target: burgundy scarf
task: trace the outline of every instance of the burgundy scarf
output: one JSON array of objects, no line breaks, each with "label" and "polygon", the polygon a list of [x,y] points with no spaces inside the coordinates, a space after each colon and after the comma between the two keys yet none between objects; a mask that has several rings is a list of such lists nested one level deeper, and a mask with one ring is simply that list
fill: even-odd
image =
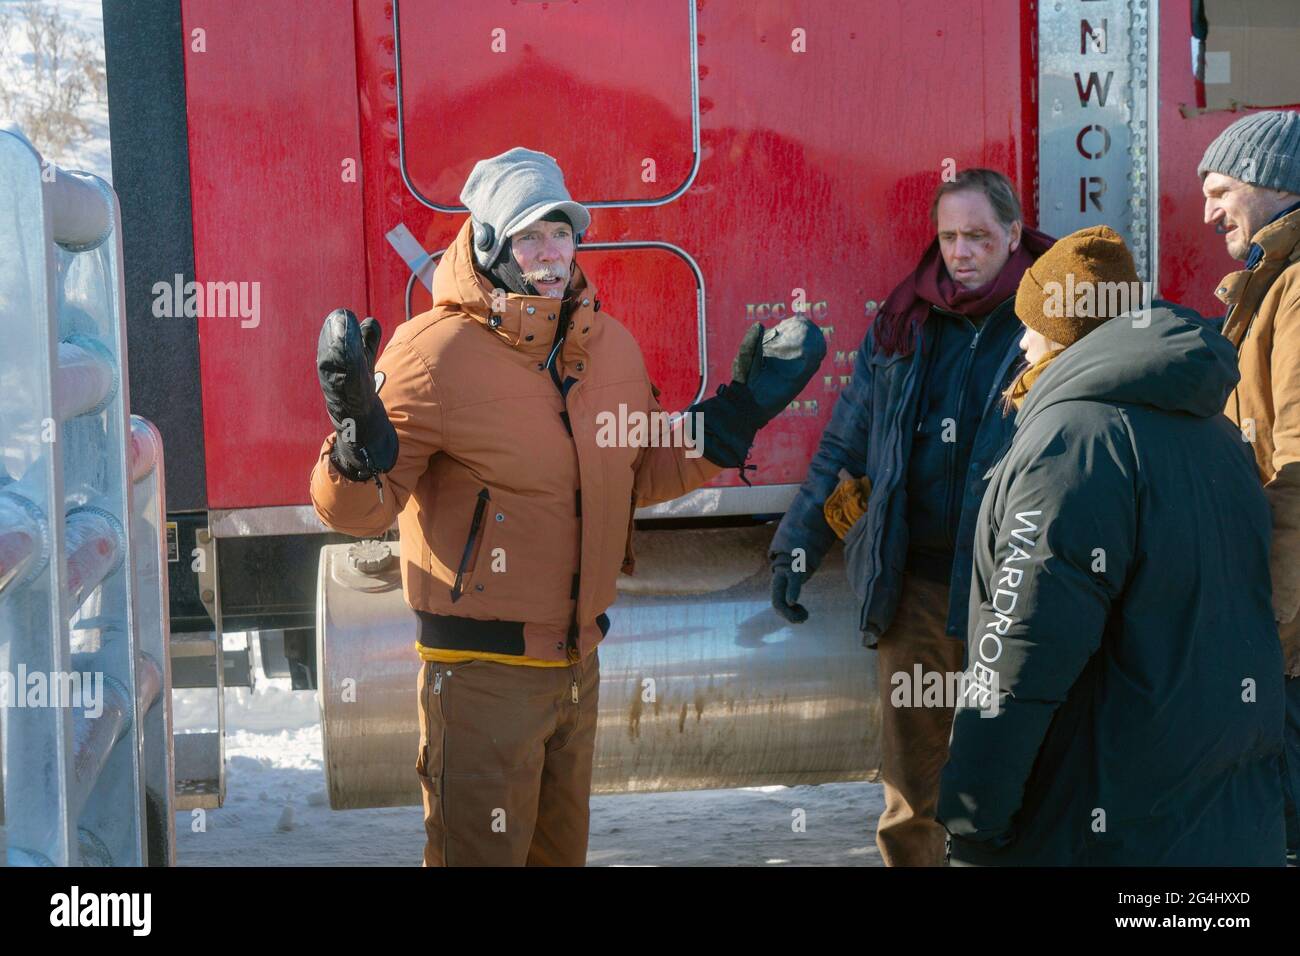
[{"label": "burgundy scarf", "polygon": [[928,316],[932,305],[969,317],[986,315],[1016,292],[1024,271],[1055,242],[1054,238],[1023,225],[1021,241],[996,278],[984,286],[970,291],[960,286],[949,275],[941,256],[937,237],[927,249],[916,269],[887,298],[873,324],[877,349],[884,355],[911,354],[915,346],[917,332]]}]

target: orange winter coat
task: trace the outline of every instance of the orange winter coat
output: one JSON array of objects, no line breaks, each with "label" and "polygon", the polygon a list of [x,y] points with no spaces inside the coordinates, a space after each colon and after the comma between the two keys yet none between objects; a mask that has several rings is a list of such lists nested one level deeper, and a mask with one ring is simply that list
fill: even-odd
[{"label": "orange winter coat", "polygon": [[701,486],[723,470],[680,443],[680,424],[673,444],[636,447],[608,443],[610,415],[660,412],[639,345],[625,327],[601,309],[596,290],[575,265],[571,324],[556,363],[560,380],[575,379],[563,398],[545,365],[559,320],[559,300],[540,296],[506,295],[504,311],[492,312],[492,284],[474,269],[468,219],[433,275],[433,309],[400,325],[375,365],[384,377],[378,391],[401,444],[396,465],[382,480],[382,502],[376,484],[346,481],[328,463],[333,434],[325,441],[311,477],[311,497],[317,514],[328,527],[354,536],[377,536],[398,520],[405,599],[414,609],[458,620],[508,622],[495,630],[523,636],[512,651],[545,661],[584,656],[602,639],[620,571],[633,571],[630,536],[635,507],[671,500]]},{"label": "orange winter coat", "polygon": [[1226,414],[1243,429],[1243,437],[1251,442],[1264,488],[1272,506],[1273,534],[1270,564],[1276,616],[1280,625],[1287,675],[1300,678],[1300,509],[1300,210],[1265,226],[1251,239],[1264,250],[1264,258],[1251,270],[1241,270],[1225,276],[1215,293],[1231,310],[1222,333],[1238,348],[1241,380],[1227,401]]}]

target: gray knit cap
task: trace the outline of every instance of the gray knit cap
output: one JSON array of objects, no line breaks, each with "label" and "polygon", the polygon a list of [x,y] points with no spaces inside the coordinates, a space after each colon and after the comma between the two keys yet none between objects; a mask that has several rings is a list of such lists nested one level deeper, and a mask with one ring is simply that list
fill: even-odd
[{"label": "gray knit cap", "polygon": [[473,226],[475,255],[480,267],[487,268],[494,263],[508,237],[553,211],[561,211],[567,215],[576,234],[581,235],[590,226],[590,215],[586,208],[572,199],[564,184],[563,175],[556,161],[548,154],[517,147],[475,164],[460,195],[460,201],[470,210]]},{"label": "gray knit cap", "polygon": [[1208,172],[1217,172],[1260,187],[1300,194],[1300,113],[1287,110],[1272,110],[1247,115],[1228,126],[1208,147],[1198,167],[1198,174],[1202,179]]}]

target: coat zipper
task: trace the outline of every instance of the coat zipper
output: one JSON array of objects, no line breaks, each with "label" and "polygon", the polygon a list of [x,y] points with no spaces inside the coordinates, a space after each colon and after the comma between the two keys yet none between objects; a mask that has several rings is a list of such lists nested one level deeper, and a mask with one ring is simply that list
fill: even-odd
[{"label": "coat zipper", "polygon": [[485,510],[490,498],[488,490],[485,486],[479,492],[469,533],[451,592],[451,598],[453,602],[457,601],[463,592],[464,577],[481,527]]},{"label": "coat zipper", "polygon": [[[569,631],[571,637],[566,638],[566,649],[571,648],[576,652],[579,648],[578,610],[580,606],[583,559],[582,537],[585,521],[580,512],[576,518],[579,526],[578,575],[579,584],[571,617]],[[558,382],[562,403],[572,422],[572,400],[584,383],[585,379],[578,379],[565,391],[562,384]],[[579,453],[576,435],[570,431],[569,437],[573,447],[578,473],[578,482],[577,495],[581,496],[581,458]],[[572,688],[572,699],[576,704],[578,697],[576,681]],[[551,369],[553,378],[559,379],[555,367]]]},{"label": "coat zipper", "polygon": [[631,496],[629,518],[627,533],[627,541],[625,546],[624,567],[630,563],[635,567],[635,555],[632,543],[632,537],[634,533],[635,527],[636,496],[635,487]]},{"label": "coat zipper", "polygon": [[[902,466],[901,449],[904,434],[900,424],[896,421],[891,428],[885,444],[891,448],[891,457],[884,470],[884,474],[890,476],[895,483],[888,493],[893,494],[897,486],[897,476]],[[873,529],[870,554],[871,564],[868,570],[871,576],[877,574],[880,563],[880,553],[884,521],[877,521]],[[917,370],[922,361],[924,341],[916,342],[915,352],[905,375],[904,392],[910,392],[916,385]],[[868,623],[867,619],[870,609],[870,602],[864,602],[859,617],[860,629],[866,631]]]},{"label": "coat zipper", "polygon": [[[1006,381],[1008,374],[1015,365],[1018,358],[1021,354],[1017,344],[1013,348],[1003,360],[995,376],[989,394],[986,396],[981,415],[980,423],[977,429],[975,447],[979,447],[979,434],[985,429],[988,415],[992,405],[996,398],[1004,392],[1010,383]],[[993,461],[988,470],[990,473],[1000,463],[1010,445],[1010,441],[1004,439],[1004,443],[1000,447]],[[985,475],[981,475],[981,481],[987,476],[987,471]]]},{"label": "coat zipper", "polygon": [[[446,862],[447,844],[447,824],[446,801],[447,797],[446,776],[446,717],[441,695],[443,676],[441,665],[435,662],[430,664],[434,669],[434,680],[432,685],[431,694],[438,698],[439,720],[442,731],[440,746],[440,764],[437,785],[438,808],[443,837],[442,851],[444,863]],[[426,775],[429,772],[426,753]]]},{"label": "coat zipper", "polygon": [[[955,425],[957,429],[961,427],[969,379],[981,333],[988,323],[988,318],[979,328],[967,317],[961,316],[975,333],[965,357],[959,384],[958,402]],[[956,535],[952,528],[955,492],[955,472],[956,452],[955,443],[949,443],[947,458],[947,499],[945,503],[945,527],[949,532],[949,544],[954,547]]]},{"label": "coat zipper", "polygon": [[[559,372],[557,360],[567,341],[568,323],[573,321],[561,303],[558,312],[559,323],[555,341],[543,366],[550,376],[560,395],[565,411],[566,428],[574,448],[575,460],[578,464],[579,486],[576,490],[575,500],[580,504],[581,486],[581,471],[576,438],[572,430],[569,399],[583,383],[581,379],[576,381],[566,390]],[[579,510],[576,520],[579,524],[579,597],[575,598],[575,603],[570,622],[569,633],[566,637],[566,648],[578,649],[577,629],[577,609],[580,602],[580,587],[582,563],[582,552],[581,541],[583,520]],[[572,691],[575,702],[577,693],[576,683]]]}]

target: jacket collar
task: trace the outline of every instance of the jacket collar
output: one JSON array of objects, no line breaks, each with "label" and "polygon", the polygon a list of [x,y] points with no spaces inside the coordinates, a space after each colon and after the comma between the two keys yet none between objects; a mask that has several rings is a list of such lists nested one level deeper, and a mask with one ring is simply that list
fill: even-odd
[{"label": "jacket collar", "polygon": [[1288,259],[1300,243],[1300,204],[1296,204],[1261,228],[1252,239],[1252,247],[1257,247],[1262,251],[1261,259]]},{"label": "jacket collar", "polygon": [[1276,276],[1287,263],[1300,255],[1300,209],[1280,217],[1260,229],[1254,236],[1252,242],[1263,250],[1263,258],[1251,269],[1243,269],[1228,274],[1215,290],[1216,297],[1229,306],[1234,305],[1240,298],[1249,279],[1256,271],[1267,270]]},{"label": "jacket collar", "polygon": [[[491,281],[474,268],[471,221],[467,218],[456,238],[440,261],[433,277],[433,297],[435,310],[467,314],[504,343],[526,353],[540,355],[543,362],[554,342],[557,326],[562,314],[562,301],[554,298],[507,293],[494,299]],[[573,278],[566,298],[568,327],[564,352],[566,358],[583,351],[599,317],[600,301],[595,287],[575,261]]]}]

